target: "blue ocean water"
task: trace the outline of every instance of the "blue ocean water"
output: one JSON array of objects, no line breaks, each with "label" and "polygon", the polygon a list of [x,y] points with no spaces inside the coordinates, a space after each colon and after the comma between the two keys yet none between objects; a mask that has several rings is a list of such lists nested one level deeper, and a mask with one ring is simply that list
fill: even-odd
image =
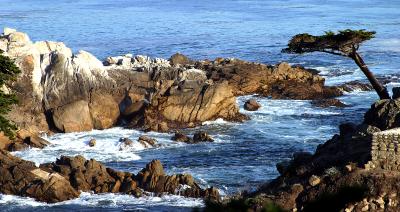
[{"label": "blue ocean water", "polygon": [[[397,77],[400,67],[400,1],[357,0],[345,1],[309,0],[273,0],[269,1],[255,0],[183,1],[133,0],[0,0],[0,28],[9,27],[28,33],[32,40],[54,40],[64,42],[75,51],[82,49],[90,52],[102,59],[108,56],[130,53],[166,58],[178,51],[196,59],[212,59],[216,57],[233,57],[267,63],[287,61],[318,69],[325,75],[328,84],[335,84],[355,79],[366,80],[353,62],[345,58],[325,54],[289,55],[279,52],[293,35],[304,32],[319,34],[329,30],[337,30],[349,28],[373,30],[377,32],[376,38],[368,42],[361,48],[361,52],[369,66],[377,75]],[[378,97],[372,92],[352,92],[341,98],[346,103],[352,106],[345,108],[314,108],[309,101],[277,100],[258,98],[263,107],[258,112],[243,112],[250,115],[251,120],[241,124],[218,121],[207,123],[200,127],[216,138],[216,143],[192,145],[178,144],[170,141],[171,134],[149,133],[162,144],[159,148],[144,149],[137,147],[123,151],[119,150],[118,141],[120,137],[126,136],[136,140],[143,132],[118,128],[81,133],[59,134],[48,138],[54,145],[42,150],[29,150],[15,154],[38,163],[52,161],[61,155],[72,155],[81,154],[88,158],[94,158],[116,169],[137,172],[152,159],[161,159],[167,173],[189,172],[204,186],[217,186],[224,195],[247,189],[253,189],[262,183],[277,176],[276,163],[291,156],[295,151],[314,151],[317,146],[338,132],[337,126],[344,121],[361,122],[363,114]],[[185,198],[175,196],[136,198],[126,195],[106,195],[83,194],[79,199],[52,205],[39,203],[29,199],[0,194],[0,210],[11,211],[25,210],[29,211],[46,210],[53,211],[88,210],[99,211],[141,210],[162,211],[190,210],[203,205],[202,200]],[[96,138],[98,143],[95,148],[87,148],[87,141],[91,138]],[[250,97],[237,98],[240,105]],[[198,129],[191,129],[184,132],[191,134]],[[397,85],[396,81],[388,86]]]}]

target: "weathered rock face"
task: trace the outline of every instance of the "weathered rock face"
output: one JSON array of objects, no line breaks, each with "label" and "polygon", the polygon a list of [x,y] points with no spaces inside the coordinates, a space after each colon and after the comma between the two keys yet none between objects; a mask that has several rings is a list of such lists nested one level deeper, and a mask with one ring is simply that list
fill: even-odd
[{"label": "weathered rock face", "polygon": [[[145,56],[133,56],[129,54],[123,56],[109,57],[104,64],[88,52],[82,51],[74,55],[71,50],[61,43],[48,41],[32,43],[26,34],[8,29],[0,37],[1,47],[6,55],[14,59],[23,72],[16,83],[8,86],[14,91],[22,101],[9,115],[10,119],[15,121],[18,126],[25,128],[35,126],[32,130],[41,131],[56,130],[64,132],[83,131],[94,129],[104,129],[119,124],[151,130],[167,131],[171,128],[185,127],[189,122],[197,123],[211,119],[220,118],[231,120],[239,120],[243,119],[238,110],[232,88],[226,83],[214,83],[207,80],[206,72],[198,69],[182,67],[191,62],[187,57],[178,54],[173,56],[170,61],[158,58],[152,59]],[[171,67],[171,63],[181,64],[176,67]]]},{"label": "weathered rock face", "polygon": [[365,123],[371,125],[375,126],[383,130],[399,127],[400,127],[400,99],[396,99],[392,100],[380,100],[374,103],[365,115],[364,120]]},{"label": "weathered rock face", "polygon": [[18,158],[11,155],[7,151],[0,150],[0,192],[6,194],[10,194],[35,198],[36,200],[53,203],[67,200],[75,198],[79,196],[79,192],[75,190],[65,178],[56,173],[50,173],[38,168],[33,163]]},{"label": "weathered rock face", "polygon": [[91,96],[89,104],[89,109],[90,113],[93,123],[93,127],[96,129],[106,129],[111,127],[115,125],[120,115],[119,104],[114,98],[114,97],[109,94],[102,94],[104,95],[94,93]]},{"label": "weathered rock face", "polygon": [[89,109],[88,102],[83,100],[81,100],[63,106],[58,108],[53,111],[53,120],[56,127],[64,132],[71,132],[88,131],[93,129],[93,125],[92,120]]},{"label": "weathered rock face", "polygon": [[171,128],[179,128],[179,126],[185,126],[189,123],[200,123],[207,120],[212,120],[218,118],[223,118],[226,120],[242,120],[246,117],[239,114],[239,109],[236,103],[235,97],[232,92],[232,88],[225,82],[211,85],[207,84],[199,84],[195,81],[184,81],[183,83],[169,88],[165,93],[158,98],[153,100],[149,107],[145,109],[144,126],[148,126],[151,130],[158,130],[157,126],[154,126],[153,123],[159,123],[160,119],[169,123],[168,126]]}]

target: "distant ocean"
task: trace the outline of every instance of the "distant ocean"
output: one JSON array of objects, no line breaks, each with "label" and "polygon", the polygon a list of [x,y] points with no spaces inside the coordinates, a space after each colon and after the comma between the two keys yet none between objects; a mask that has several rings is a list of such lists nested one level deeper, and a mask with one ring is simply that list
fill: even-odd
[{"label": "distant ocean", "polygon": [[[360,50],[371,69],[379,76],[392,76],[395,80],[387,86],[399,86],[400,54],[400,1],[353,0],[349,1],[303,0],[231,0],[178,1],[144,0],[0,0],[0,27],[11,27],[27,33],[33,41],[46,40],[62,41],[75,52],[81,49],[88,51],[102,59],[108,56],[130,53],[168,58],[177,51],[195,59],[213,59],[217,57],[233,57],[247,60],[274,64],[284,60],[321,71],[329,85],[355,80],[366,80],[351,60],[326,54],[289,55],[279,52],[293,35],[304,32],[316,34],[348,28],[373,30],[377,32],[376,38],[366,43]],[[54,161],[58,156],[81,154],[88,158],[94,158],[114,168],[137,173],[151,159],[161,159],[168,173],[189,172],[204,186],[217,186],[224,195],[247,189],[252,189],[278,175],[274,165],[279,161],[290,158],[294,151],[314,151],[317,145],[322,143],[338,132],[337,126],[344,121],[361,122],[363,114],[377,98],[376,93],[355,91],[344,96],[341,100],[352,107],[344,108],[315,108],[309,101],[277,100],[257,97],[262,106],[261,110],[254,112],[241,111],[251,117],[250,121],[240,124],[220,120],[205,123],[201,128],[213,135],[217,142],[197,145],[176,144],[170,141],[171,134],[155,133],[148,134],[161,142],[161,147],[151,149],[135,148],[121,152],[118,147],[118,139],[123,136],[137,139],[143,132],[119,128],[81,133],[58,134],[48,138],[55,145],[41,150],[28,150],[14,154],[38,163]],[[204,205],[201,200],[174,196],[134,198],[128,195],[109,194],[99,195],[84,193],[78,199],[56,204],[45,204],[29,199],[0,194],[0,211],[72,211],[119,211],[123,210],[188,211]],[[87,148],[85,142],[94,137],[98,143],[95,148]],[[241,106],[249,96],[237,98]],[[184,131],[190,135],[198,129]]]}]

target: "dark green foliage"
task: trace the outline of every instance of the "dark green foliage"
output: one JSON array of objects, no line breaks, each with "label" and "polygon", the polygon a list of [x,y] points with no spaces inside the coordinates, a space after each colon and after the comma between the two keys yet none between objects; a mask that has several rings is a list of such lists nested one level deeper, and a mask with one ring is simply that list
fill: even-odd
[{"label": "dark green foliage", "polygon": [[332,212],[337,212],[346,206],[347,203],[352,203],[360,201],[367,196],[368,189],[364,186],[354,185],[356,186],[348,186],[340,188],[336,193],[326,193],[322,195],[315,201],[308,204],[304,206],[304,210],[302,211],[309,212],[317,211]]},{"label": "dark green foliage", "polygon": [[322,52],[348,57],[354,60],[361,70],[366,76],[371,84],[374,88],[381,100],[382,99],[390,99],[390,96],[385,87],[380,83],[369,69],[357,51],[359,47],[363,42],[374,38],[375,33],[374,31],[358,30],[353,30],[347,29],[336,33],[329,31],[325,32],[325,35],[316,36],[305,33],[296,35],[292,38],[288,44],[288,48],[283,49],[282,52],[293,53],[299,54],[311,52]]},{"label": "dark green foliage", "polygon": [[353,30],[347,29],[340,31],[337,33],[330,31],[325,32],[325,35],[317,36],[311,35],[306,33],[297,35],[292,38],[289,43],[287,48],[282,50],[285,52],[302,54],[301,53],[313,52],[317,51],[321,52],[325,52],[345,56],[349,56],[353,51],[358,49],[360,44],[363,42],[374,38],[375,33],[374,31],[358,30]]},{"label": "dark green foliage", "polygon": [[[8,113],[11,109],[11,105],[16,104],[18,100],[14,94],[5,94],[1,89],[0,91],[0,131],[4,132],[5,135],[14,138],[14,132],[17,128],[16,126],[3,116]],[[0,88],[7,82],[15,81],[18,74],[21,72],[11,59],[7,57],[0,54]]]}]

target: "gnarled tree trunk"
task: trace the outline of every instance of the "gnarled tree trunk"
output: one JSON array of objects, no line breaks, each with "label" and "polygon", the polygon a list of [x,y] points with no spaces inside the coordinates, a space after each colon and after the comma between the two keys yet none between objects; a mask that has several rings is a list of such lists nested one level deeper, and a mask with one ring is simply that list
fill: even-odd
[{"label": "gnarled tree trunk", "polygon": [[379,96],[381,100],[384,99],[391,99],[387,90],[384,86],[382,86],[373,74],[369,69],[361,57],[358,53],[354,51],[350,56],[356,63],[368,79],[371,84]]}]

